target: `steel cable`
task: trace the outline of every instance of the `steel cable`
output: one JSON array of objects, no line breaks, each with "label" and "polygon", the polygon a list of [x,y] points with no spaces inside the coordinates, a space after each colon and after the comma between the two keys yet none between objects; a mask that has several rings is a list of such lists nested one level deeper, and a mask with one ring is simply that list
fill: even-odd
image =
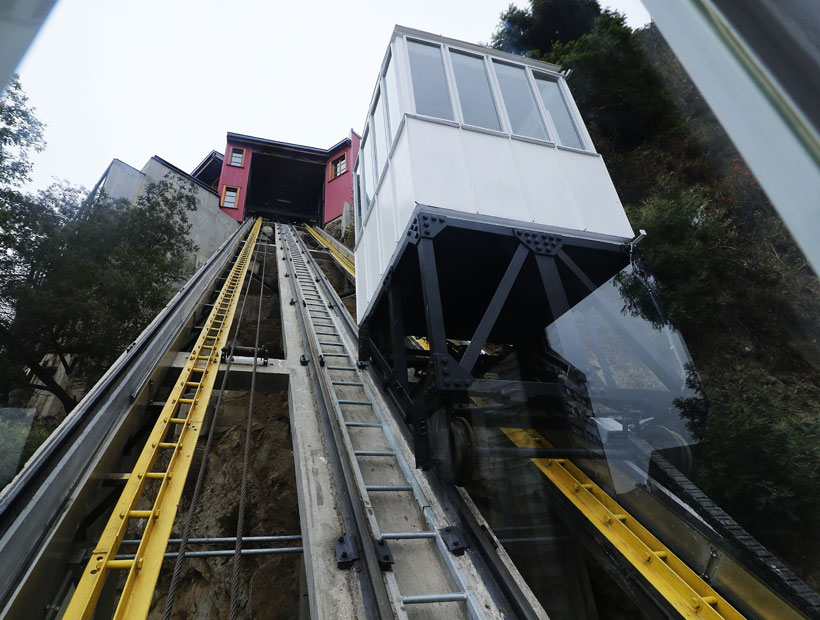
[{"label": "steel cable", "polygon": [[[239,619],[239,587],[242,550],[242,539],[244,524],[251,438],[257,368],[257,357],[254,353],[251,382],[244,451],[236,537],[233,565],[233,577],[230,604],[230,619],[235,620]],[[260,283],[260,288],[254,348],[258,351],[264,292],[264,285],[267,251],[267,241],[264,247]]]},{"label": "steel cable", "polygon": [[[171,620],[174,597],[181,577],[182,566],[185,556],[195,514],[198,508],[199,499],[207,472],[207,467],[217,419],[221,409],[224,394],[241,323],[252,278],[248,278],[245,293],[236,324],[230,350],[217,399],[211,419],[210,426],[190,505],[186,517],[170,584],[163,613],[163,620]],[[256,266],[256,253],[254,253],[251,270]]]}]

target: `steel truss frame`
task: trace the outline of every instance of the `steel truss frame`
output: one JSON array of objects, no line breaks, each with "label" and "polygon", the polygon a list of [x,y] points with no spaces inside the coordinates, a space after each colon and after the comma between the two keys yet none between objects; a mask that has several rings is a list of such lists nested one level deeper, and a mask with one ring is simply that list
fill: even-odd
[{"label": "steel truss frame", "polygon": [[[520,392],[532,396],[561,397],[566,389],[561,384],[538,381],[485,379],[477,366],[481,352],[493,333],[524,346],[541,330],[629,263],[629,246],[620,243],[592,240],[544,230],[520,228],[504,224],[462,219],[432,207],[420,206],[407,229],[404,240],[394,256],[393,269],[385,277],[379,294],[360,327],[359,360],[373,360],[385,378],[385,387],[412,427],[417,467],[428,468],[432,458],[428,425],[429,416],[450,400],[468,392],[473,395]],[[468,292],[457,301],[474,307],[470,317],[450,317],[454,299],[445,300],[438,275],[444,272],[448,287],[455,277],[462,278],[467,274],[454,274],[438,256],[453,249],[435,243],[450,230],[452,240],[462,238],[461,232],[473,233],[475,237],[493,238],[496,248],[505,253],[507,260],[502,276],[489,285],[479,274],[470,274],[477,286],[464,285],[460,290]],[[421,383],[412,386],[407,378],[412,366],[407,354],[406,340],[421,335],[419,328],[425,333],[429,344],[428,371]],[[424,326],[408,316],[408,298],[414,295],[423,299]],[[591,271],[579,265],[577,254],[585,251],[597,254],[599,266]],[[447,343],[450,338],[468,340],[469,344],[457,360]],[[473,247],[459,250],[475,254],[485,250]],[[514,334],[503,328],[510,323],[518,326]],[[394,285],[393,280],[399,271],[402,276]],[[408,282],[407,273],[416,277]]]},{"label": "steel truss frame", "polygon": [[[556,398],[567,394],[565,385],[535,380],[531,377],[513,381],[481,378],[480,355],[487,343],[514,343],[517,348],[531,346],[538,333],[630,263],[632,249],[629,244],[586,239],[544,229],[518,227],[516,223],[470,220],[470,216],[419,204],[359,329],[359,361],[371,360],[384,381],[385,390],[412,429],[417,467],[427,468],[434,462],[428,423],[432,415],[470,397],[501,393]],[[711,545],[713,559],[705,572],[714,572],[715,582],[721,582],[721,563],[735,563],[737,582],[723,584],[725,589],[740,597],[755,592],[752,598],[778,609],[786,617],[801,612],[812,618],[820,607],[820,598],[661,456],[652,452],[648,497],[660,514],[683,522]],[[589,527],[574,527],[574,531],[590,552],[606,561],[601,564],[617,580],[634,569],[627,563],[614,561],[617,555],[597,552],[605,542]],[[671,380],[646,348],[615,321],[608,322],[668,388]],[[625,590],[641,602],[654,601],[662,610],[668,602],[651,591],[624,583]],[[562,459],[561,450],[525,447],[521,458]],[[698,528],[678,504],[667,500],[671,491],[711,526]],[[408,340],[422,336],[425,352],[406,348]],[[503,265],[490,277],[481,272],[490,260]],[[412,369],[426,371],[422,380],[411,385],[408,374]],[[448,339],[470,342],[459,356]],[[491,241],[477,248],[466,240],[479,238]],[[457,306],[472,306],[472,313],[458,313]],[[577,338],[571,327],[561,338]],[[755,614],[758,610],[752,603],[744,612]],[[575,513],[564,510],[563,515],[571,520]],[[508,418],[500,426],[517,424]],[[476,273],[467,272],[474,260]],[[482,263],[482,254],[492,256]],[[448,290],[456,282],[456,293]]]}]

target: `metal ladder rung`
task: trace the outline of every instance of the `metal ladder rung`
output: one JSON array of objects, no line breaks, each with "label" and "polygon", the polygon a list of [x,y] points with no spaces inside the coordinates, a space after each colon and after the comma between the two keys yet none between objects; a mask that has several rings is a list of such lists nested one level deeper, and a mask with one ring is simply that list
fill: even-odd
[{"label": "metal ladder rung", "polygon": [[349,386],[363,386],[363,382],[358,382],[338,381],[331,381],[332,385]]},{"label": "metal ladder rung", "polygon": [[407,604],[425,604],[445,602],[450,602],[467,601],[467,594],[464,592],[453,592],[451,593],[425,594],[421,595],[410,595],[401,597],[402,603]]},{"label": "metal ladder rung", "polygon": [[372,428],[381,428],[383,424],[377,423],[355,422],[349,421],[345,421],[345,425],[349,427]]},{"label": "metal ladder rung", "polygon": [[412,532],[389,532],[381,534],[382,539],[389,540],[402,540],[425,539],[432,539],[436,538],[436,532],[428,531],[414,531]]},{"label": "metal ladder rung", "polygon": [[323,341],[319,341],[319,343],[317,344],[328,346],[345,346],[344,343],[336,343]]},{"label": "metal ladder rung", "polygon": [[359,456],[395,456],[395,452],[389,451],[362,450],[354,451],[354,455]]},{"label": "metal ladder rung", "polygon": [[372,402],[368,401],[354,400],[341,399],[337,401],[340,405],[355,405],[372,406]]},{"label": "metal ladder rung", "polygon": [[350,356],[346,353],[342,354],[338,353],[323,353],[324,358],[325,357],[336,357],[349,358]]},{"label": "metal ladder rung", "polygon": [[399,492],[412,491],[412,485],[366,485],[365,488],[369,493],[369,491],[392,492]]}]

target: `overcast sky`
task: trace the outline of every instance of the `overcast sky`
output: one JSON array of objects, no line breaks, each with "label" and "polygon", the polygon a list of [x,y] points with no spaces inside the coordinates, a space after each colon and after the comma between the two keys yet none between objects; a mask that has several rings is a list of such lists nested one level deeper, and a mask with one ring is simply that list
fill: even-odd
[{"label": "overcast sky", "polygon": [[[400,24],[471,42],[487,42],[509,0],[480,0],[453,2],[438,0],[350,0],[346,2],[246,0],[60,0],[17,71],[39,118],[46,124],[47,150],[36,157],[32,190],[48,186],[55,177],[90,187],[97,181],[113,157],[139,168],[155,154],[190,172],[211,149],[224,150],[226,131],[325,148],[344,138],[351,127],[360,133],[377,74],[394,24]],[[600,2],[626,13],[632,28],[648,23],[649,17],[639,0]]]}]

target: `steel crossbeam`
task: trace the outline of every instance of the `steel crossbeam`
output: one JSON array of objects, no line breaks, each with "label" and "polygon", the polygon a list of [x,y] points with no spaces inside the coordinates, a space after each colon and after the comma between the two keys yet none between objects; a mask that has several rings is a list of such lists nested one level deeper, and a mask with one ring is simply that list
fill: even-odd
[{"label": "steel crossbeam", "polygon": [[[145,618],[148,613],[183,489],[219,367],[221,349],[225,346],[249,263],[262,223],[261,217],[255,223],[225,283],[178,379],[155,424],[85,569],[65,614],[66,619],[91,618],[108,575],[115,569],[128,570],[128,575],[114,615],[117,619]],[[130,524],[137,519],[146,520],[134,559],[115,559]],[[138,509],[148,479],[156,479],[161,482],[149,509]],[[169,453],[168,465],[160,472],[152,471],[163,453]]]}]

